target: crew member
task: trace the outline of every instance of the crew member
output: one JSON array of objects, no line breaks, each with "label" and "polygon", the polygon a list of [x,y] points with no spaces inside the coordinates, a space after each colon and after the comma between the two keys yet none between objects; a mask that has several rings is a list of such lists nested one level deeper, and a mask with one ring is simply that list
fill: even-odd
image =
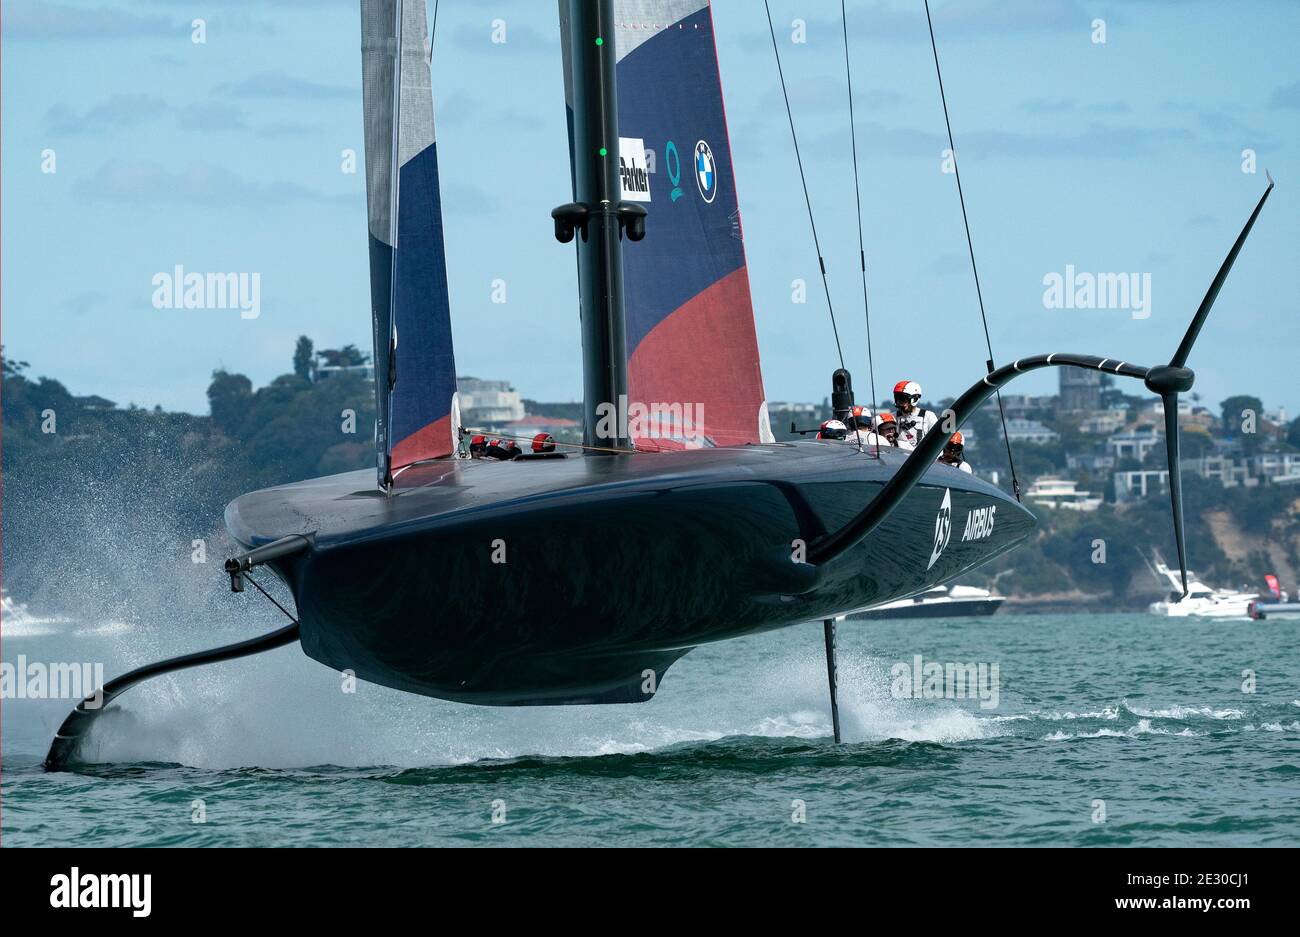
[{"label": "crew member", "polygon": [[484,454],[487,448],[488,441],[486,435],[476,434],[471,437],[468,449],[470,457],[474,459],[481,458]]},{"label": "crew member", "polygon": [[844,422],[847,430],[846,441],[864,446],[876,444],[873,428],[873,420],[870,408],[856,404]]},{"label": "crew member", "polygon": [[882,441],[882,445],[908,450],[913,447],[906,445],[900,438],[898,423],[893,414],[886,412],[879,415],[876,422],[876,433]]},{"label": "crew member", "polygon": [[821,424],[816,438],[819,440],[845,440],[848,433],[847,427],[844,422],[837,419],[831,419],[825,421]]},{"label": "crew member", "polygon": [[870,408],[856,404],[852,409],[849,417],[844,421],[849,432],[860,431],[869,432],[872,427],[872,414]]},{"label": "crew member", "polygon": [[931,431],[939,420],[934,413],[918,406],[923,393],[920,385],[913,381],[904,380],[897,383],[894,388],[894,398],[899,431],[900,445],[905,443],[907,448],[915,448],[926,434]]},{"label": "crew member", "polygon": [[501,438],[493,438],[488,443],[484,453],[484,457],[505,460],[512,460],[521,453],[520,447],[512,440]]},{"label": "crew member", "polygon": [[967,473],[974,474],[970,464],[964,460],[964,439],[962,433],[959,431],[954,433],[946,443],[942,453],[938,458],[939,462],[959,469]]}]

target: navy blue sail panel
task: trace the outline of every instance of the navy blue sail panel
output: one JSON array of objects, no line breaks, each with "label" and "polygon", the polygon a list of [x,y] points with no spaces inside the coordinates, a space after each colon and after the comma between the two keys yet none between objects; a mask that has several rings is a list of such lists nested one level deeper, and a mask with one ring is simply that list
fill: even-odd
[{"label": "navy blue sail panel", "polygon": [[658,403],[681,405],[682,416],[673,411],[667,426],[651,414],[646,424],[653,432],[638,434],[648,446],[735,444],[770,440],[741,226],[710,7],[706,0],[615,0],[620,159],[624,199],[642,202],[647,211],[647,237],[623,251],[630,398],[652,410]]},{"label": "navy blue sail panel", "polygon": [[[372,303],[376,373],[378,458],[381,477],[414,462],[447,455],[454,451],[459,419],[457,405],[429,63],[425,56],[427,24],[423,0],[362,0],[363,82]],[[395,51],[400,48],[400,71]]]}]

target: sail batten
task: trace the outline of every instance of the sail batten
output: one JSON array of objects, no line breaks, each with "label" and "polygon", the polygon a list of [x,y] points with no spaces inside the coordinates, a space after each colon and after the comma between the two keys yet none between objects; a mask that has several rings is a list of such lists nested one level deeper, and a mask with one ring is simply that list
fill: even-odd
[{"label": "sail batten", "polygon": [[371,289],[377,412],[377,457],[380,482],[385,485],[393,472],[414,462],[448,455],[454,450],[458,419],[430,67],[426,54],[427,21],[424,0],[361,0],[364,115]]}]

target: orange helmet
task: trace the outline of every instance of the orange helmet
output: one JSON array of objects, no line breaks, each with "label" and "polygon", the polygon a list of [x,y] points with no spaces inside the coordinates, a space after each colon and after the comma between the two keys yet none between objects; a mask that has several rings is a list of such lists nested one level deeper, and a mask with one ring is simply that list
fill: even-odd
[{"label": "orange helmet", "polygon": [[964,446],[964,438],[961,432],[957,430],[950,438],[947,445],[956,446]]}]

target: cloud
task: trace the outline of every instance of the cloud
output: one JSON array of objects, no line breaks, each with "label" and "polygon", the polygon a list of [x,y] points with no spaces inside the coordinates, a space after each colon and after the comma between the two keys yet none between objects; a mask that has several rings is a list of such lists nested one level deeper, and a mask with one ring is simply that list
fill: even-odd
[{"label": "cloud", "polygon": [[141,94],[116,94],[80,114],[62,103],[50,108],[46,115],[47,129],[54,134],[66,135],[84,133],[91,134],[125,130],[156,119],[168,110],[168,103],[155,95]]},{"label": "cloud", "polygon": [[281,71],[263,71],[236,82],[225,83],[218,88],[219,93],[247,99],[273,99],[326,100],[359,96],[360,88],[353,86],[327,85],[295,77]]},{"label": "cloud", "polygon": [[471,213],[481,213],[497,209],[501,205],[499,198],[491,191],[475,184],[463,182],[448,182],[441,188],[443,211]]},{"label": "cloud", "polygon": [[9,0],[3,7],[3,33],[6,40],[67,40],[84,39],[99,40],[147,36],[175,36],[188,34],[188,23],[157,15],[144,16],[116,9],[72,6],[35,0]]},{"label": "cloud", "polygon": [[1300,81],[1277,88],[1271,94],[1269,103],[1271,108],[1280,109],[1300,109]]},{"label": "cloud", "polygon": [[944,278],[950,278],[970,270],[970,261],[968,255],[959,253],[943,253],[933,258],[922,266],[919,272],[923,277]]},{"label": "cloud", "polygon": [[[1094,16],[1077,0],[953,0],[932,6],[932,15],[937,40],[1033,32],[1056,32],[1089,29]],[[849,14],[850,42],[882,40],[928,42],[929,35],[925,14],[918,3],[906,11],[895,4],[876,3],[855,8]],[[838,18],[821,20],[802,16],[806,20],[809,39],[815,36],[833,37],[835,42],[841,42],[842,27]],[[740,41],[749,46],[765,45],[770,49],[770,35],[765,31],[748,33]],[[779,41],[789,35],[789,19],[778,19],[775,14],[773,20]]]},{"label": "cloud", "polygon": [[100,291],[91,290],[78,293],[58,303],[56,308],[60,311],[78,315],[90,312],[108,302],[108,296]]},{"label": "cloud", "polygon": [[463,25],[458,27],[444,40],[444,30],[439,29],[435,42],[440,48],[445,41],[450,41],[462,51],[475,51],[487,53],[529,53],[560,54],[560,34],[558,29],[544,33],[530,26],[517,26],[506,22],[505,42],[493,42],[494,29],[493,21],[485,18],[479,25]]},{"label": "cloud", "polygon": [[1098,114],[1125,114],[1131,111],[1130,104],[1120,100],[1080,104],[1074,98],[1062,97],[1060,98],[1035,98],[1024,101],[1021,106],[1026,112],[1036,114],[1065,114],[1080,111]]},{"label": "cloud", "polygon": [[[957,147],[959,158],[976,159],[992,156],[1008,156],[1123,159],[1152,153],[1167,145],[1194,143],[1196,138],[1191,131],[1178,128],[1157,128],[1093,124],[1080,133],[1032,133],[1004,130],[967,131],[961,134]],[[940,152],[947,148],[947,138],[942,133],[924,131],[913,128],[888,126],[875,122],[859,123],[858,145],[868,147],[871,152],[889,155],[933,158],[937,164]],[[829,148],[846,145],[841,132],[815,137],[813,145]]]},{"label": "cloud", "polygon": [[89,201],[141,203],[184,203],[213,205],[282,203],[300,200],[326,201],[333,199],[294,183],[275,182],[261,183],[249,181],[222,167],[206,162],[192,163],[176,173],[153,161],[114,159],[103,164],[93,176],[79,179],[73,186],[78,196]]},{"label": "cloud", "polygon": [[171,117],[182,130],[199,132],[244,131],[249,129],[246,112],[234,105],[220,101],[194,102],[178,109],[158,96],[147,94],[117,94],[80,112],[60,103],[50,108],[46,116],[48,133],[61,135],[94,134],[105,135],[118,133]]},{"label": "cloud", "polygon": [[[817,77],[791,82],[788,87],[791,108],[796,115],[806,113],[825,113],[846,114],[848,105],[847,88],[843,78]],[[904,95],[889,89],[860,87],[855,80],[853,99],[854,113],[872,113],[896,107],[905,100]],[[765,95],[761,104],[764,111],[775,110],[784,111],[784,101],[779,90],[773,89]]]},{"label": "cloud", "polygon": [[229,103],[217,101],[191,103],[180,110],[177,117],[178,123],[181,129],[201,132],[228,131],[242,131],[248,129],[247,115],[245,111]]},{"label": "cloud", "polygon": [[494,128],[504,128],[519,131],[536,131],[546,128],[547,122],[539,114],[510,105],[494,106],[485,100],[464,92],[455,91],[435,101],[435,119],[438,127],[468,126],[481,129]]}]

